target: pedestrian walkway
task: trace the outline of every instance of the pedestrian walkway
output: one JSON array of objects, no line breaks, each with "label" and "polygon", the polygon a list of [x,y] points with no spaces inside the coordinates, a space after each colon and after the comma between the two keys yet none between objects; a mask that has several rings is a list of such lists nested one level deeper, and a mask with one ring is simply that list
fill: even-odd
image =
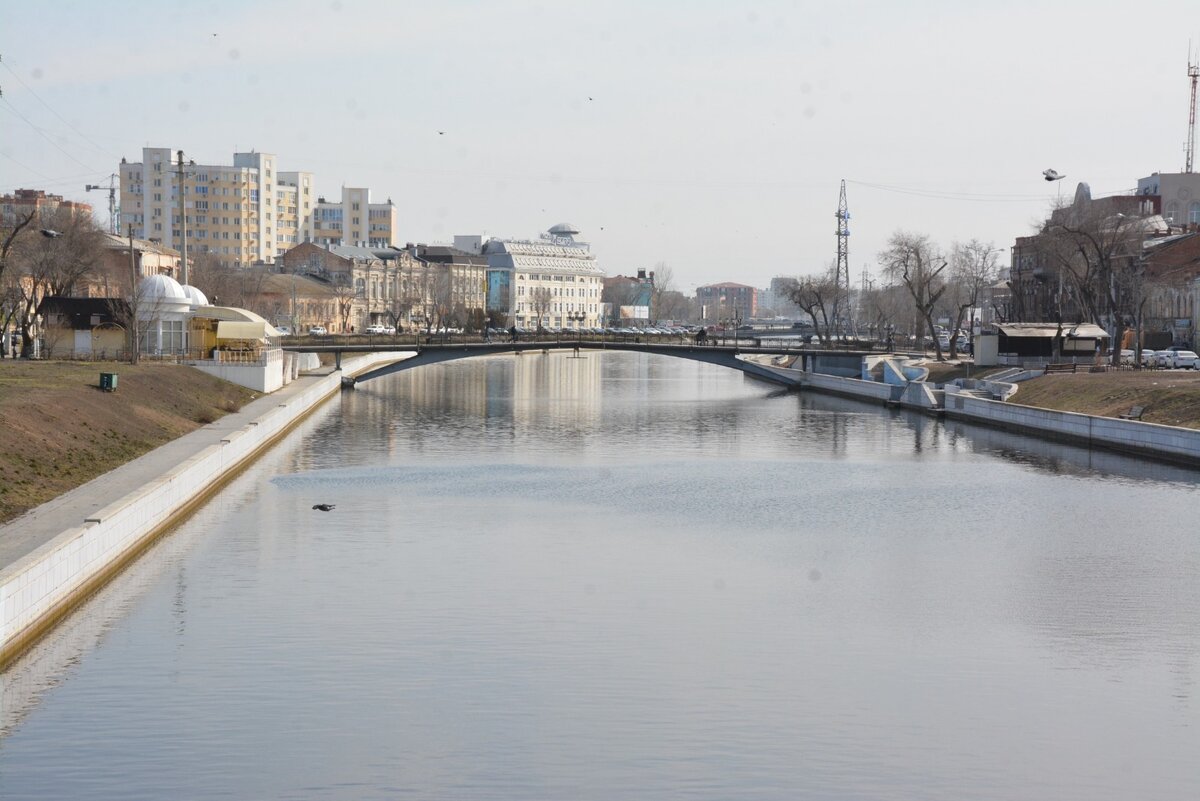
[{"label": "pedestrian walkway", "polygon": [[0,571],[66,531],[84,523],[89,514],[97,511],[159,478],[209,446],[218,444],[232,432],[241,429],[259,417],[303,392],[334,371],[333,366],[323,366],[317,370],[306,373],[283,388],[255,400],[212,423],[163,445],[36,508],[0,527]]}]

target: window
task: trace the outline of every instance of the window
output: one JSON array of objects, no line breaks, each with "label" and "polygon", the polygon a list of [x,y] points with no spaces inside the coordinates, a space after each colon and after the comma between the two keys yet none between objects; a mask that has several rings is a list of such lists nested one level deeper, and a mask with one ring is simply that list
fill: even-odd
[{"label": "window", "polygon": [[1195,201],[1190,204],[1188,220],[1189,224],[1200,224],[1200,201]]}]

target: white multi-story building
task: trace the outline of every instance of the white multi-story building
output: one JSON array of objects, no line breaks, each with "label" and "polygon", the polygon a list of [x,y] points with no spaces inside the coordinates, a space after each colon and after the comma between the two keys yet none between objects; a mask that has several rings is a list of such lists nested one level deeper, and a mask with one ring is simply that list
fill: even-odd
[{"label": "white multi-story building", "polygon": [[551,327],[569,329],[597,327],[601,324],[601,299],[604,275],[586,243],[575,239],[579,229],[561,222],[536,240],[491,239],[481,244],[469,237],[455,237],[455,247],[468,251],[478,248],[488,259],[488,310],[505,314],[509,324],[524,328]]}]

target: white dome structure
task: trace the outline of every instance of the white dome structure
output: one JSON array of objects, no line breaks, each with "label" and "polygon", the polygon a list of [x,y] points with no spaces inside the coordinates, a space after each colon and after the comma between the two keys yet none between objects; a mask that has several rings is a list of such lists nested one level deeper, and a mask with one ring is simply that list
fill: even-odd
[{"label": "white dome structure", "polygon": [[190,285],[183,285],[181,288],[187,296],[190,304],[193,308],[210,305],[209,301],[202,291],[195,287]]},{"label": "white dome structure", "polygon": [[188,311],[191,305],[191,301],[188,294],[180,284],[169,276],[160,274],[146,277],[139,284],[139,306],[154,306],[156,310],[165,312]]},{"label": "white dome structure", "polygon": [[558,236],[568,236],[572,237],[580,233],[579,229],[575,225],[563,222],[555,225],[548,229],[548,233]]}]

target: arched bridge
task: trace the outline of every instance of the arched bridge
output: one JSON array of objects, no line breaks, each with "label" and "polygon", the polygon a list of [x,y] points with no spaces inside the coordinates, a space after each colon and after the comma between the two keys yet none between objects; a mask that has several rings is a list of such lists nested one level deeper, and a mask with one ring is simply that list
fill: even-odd
[{"label": "arched bridge", "polygon": [[646,353],[683,358],[734,369],[765,381],[786,386],[797,386],[797,381],[785,373],[772,369],[770,365],[748,360],[741,357],[757,355],[788,357],[803,355],[818,358],[826,369],[821,371],[857,376],[865,351],[819,350],[759,345],[652,342],[584,338],[579,340],[479,342],[373,342],[338,344],[286,345],[283,350],[298,352],[332,353],[339,368],[342,354],[393,351],[416,351],[414,356],[375,369],[346,381],[349,385],[398,372],[436,363],[484,355],[511,353],[590,350],[597,351],[614,350]]}]

